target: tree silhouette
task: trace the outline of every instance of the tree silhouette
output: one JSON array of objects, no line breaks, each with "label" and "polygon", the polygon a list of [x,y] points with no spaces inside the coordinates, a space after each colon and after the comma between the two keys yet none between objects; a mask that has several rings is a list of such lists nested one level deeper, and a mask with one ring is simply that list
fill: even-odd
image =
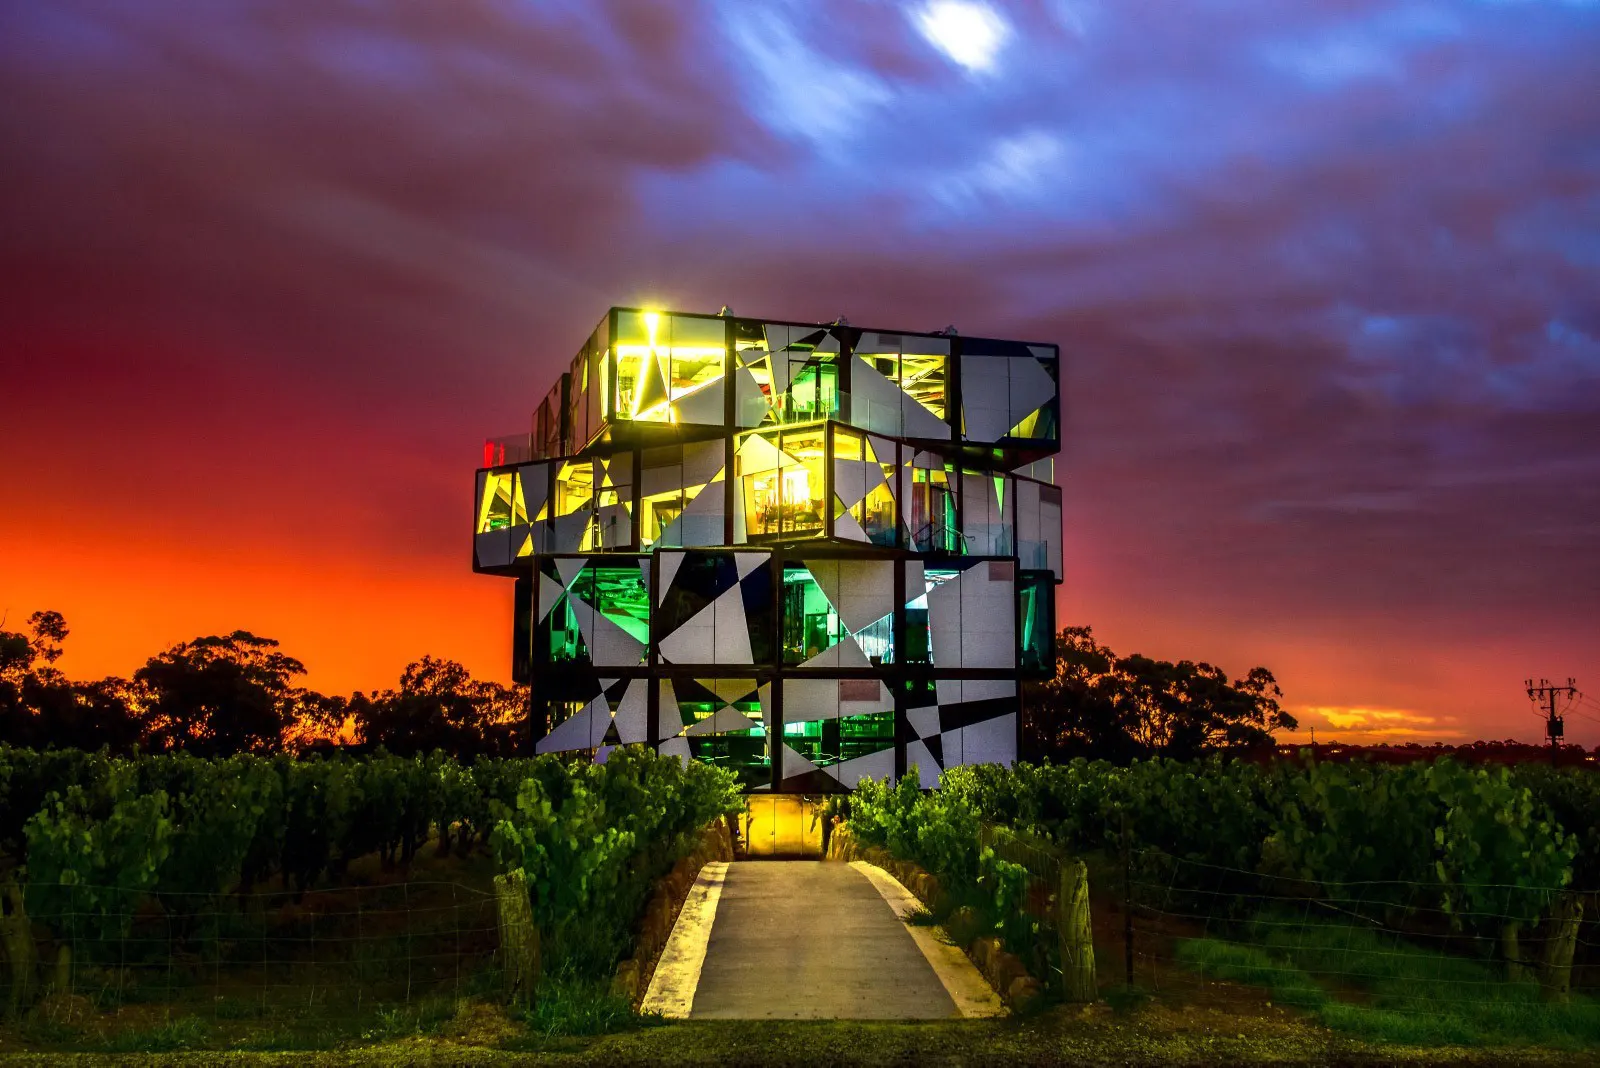
[{"label": "tree silhouette", "polygon": [[1078,755],[1125,761],[1155,755],[1187,760],[1210,752],[1252,752],[1271,748],[1273,731],[1296,729],[1296,720],[1277,703],[1282,693],[1270,671],[1260,666],[1232,681],[1219,667],[1190,661],[1166,662],[1136,654],[1123,658],[1095,641],[1090,627],[1068,627],[1057,636],[1057,671],[1053,679],[1032,688],[1028,696],[1029,746],[1039,755],[1060,759]]},{"label": "tree silhouette", "polygon": [[54,664],[60,657],[69,631],[61,612],[40,611],[28,618],[29,633],[0,631],[0,738],[17,745],[39,748],[107,747],[116,752],[132,752],[144,733],[128,681],[114,677],[88,683],[71,683]]},{"label": "tree silhouette", "polygon": [[279,748],[295,714],[295,694],[290,681],[306,672],[302,663],[277,651],[279,642],[237,630],[229,635],[200,637],[160,653],[135,672],[134,681],[145,690],[147,706],[147,747],[156,751],[182,750],[201,756],[223,756],[246,751],[267,751]]},{"label": "tree silhouette", "polygon": [[399,754],[427,753],[436,749],[459,755],[508,755],[517,749],[519,726],[526,708],[526,698],[519,690],[472,679],[466,668],[457,662],[426,656],[404,668],[398,689],[352,698],[349,708],[363,741]]}]

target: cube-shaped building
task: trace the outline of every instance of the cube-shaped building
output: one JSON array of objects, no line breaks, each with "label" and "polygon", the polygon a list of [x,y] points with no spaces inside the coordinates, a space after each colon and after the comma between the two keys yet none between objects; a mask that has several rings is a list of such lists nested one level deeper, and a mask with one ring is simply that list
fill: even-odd
[{"label": "cube-shaped building", "polygon": [[1054,589],[1061,580],[1061,495],[1052,478],[1061,421],[1057,346],[929,333],[612,308],[535,412],[531,432],[487,441],[474,499],[474,569],[515,579],[513,676],[531,684],[538,752],[605,750],[634,743],[734,769],[749,790],[804,792],[849,789],[864,776],[899,778],[915,765],[925,786],[951,765],[1015,760],[1019,744],[1020,681],[1053,673]]}]

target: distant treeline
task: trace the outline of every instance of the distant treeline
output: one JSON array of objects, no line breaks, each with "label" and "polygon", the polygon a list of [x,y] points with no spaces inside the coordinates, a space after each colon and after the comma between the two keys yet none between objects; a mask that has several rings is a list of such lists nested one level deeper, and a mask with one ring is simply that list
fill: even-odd
[{"label": "distant treeline", "polygon": [[[1386,764],[1430,763],[1445,757],[1464,763],[1514,765],[1533,763],[1552,764],[1551,746],[1505,741],[1479,741],[1457,744],[1434,743],[1430,744],[1408,743],[1369,745],[1330,743],[1283,745],[1278,748],[1282,754],[1297,754],[1308,750],[1321,762],[1345,762],[1356,760]],[[1591,752],[1576,744],[1564,744],[1556,750],[1556,761],[1561,766],[1600,765],[1600,745]]]},{"label": "distant treeline", "polygon": [[442,751],[461,756],[508,756],[530,751],[526,689],[473,679],[461,664],[426,656],[404,669],[397,688],[345,696],[323,694],[297,684],[306,671],[301,662],[279,651],[279,642],[242,631],[183,642],[152,657],[129,678],[111,677],[91,682],[72,682],[56,666],[69,630],[60,612],[44,611],[30,616],[25,633],[0,630],[0,740],[19,747],[105,749],[118,754],[179,752],[208,757],[339,747],[385,750],[402,755]]},{"label": "distant treeline", "polygon": [[[0,741],[21,747],[105,749],[119,754],[180,752],[209,757],[340,748],[410,755],[440,751],[460,757],[530,755],[537,728],[529,719],[528,689],[474,679],[460,663],[426,656],[405,668],[395,689],[329,696],[298,684],[305,666],[280,650],[278,642],[243,631],[195,638],[153,656],[129,678],[112,677],[91,682],[70,681],[56,667],[69,631],[60,612],[35,612],[23,632],[0,631]],[[1057,635],[1055,677],[1024,686],[1023,759],[1063,762],[1079,756],[1122,764],[1151,757],[1187,760],[1217,754],[1269,760],[1285,748],[1274,735],[1298,725],[1280,705],[1281,692],[1271,671],[1259,666],[1234,679],[1213,664],[1118,654],[1096,642],[1089,627],[1067,627]],[[1464,746],[1316,746],[1319,760],[1359,756],[1390,763],[1451,757],[1474,762],[1518,763],[1549,760],[1549,749],[1510,742],[1482,742]],[[1578,747],[1566,747],[1562,763],[1583,763],[1587,756]]]}]

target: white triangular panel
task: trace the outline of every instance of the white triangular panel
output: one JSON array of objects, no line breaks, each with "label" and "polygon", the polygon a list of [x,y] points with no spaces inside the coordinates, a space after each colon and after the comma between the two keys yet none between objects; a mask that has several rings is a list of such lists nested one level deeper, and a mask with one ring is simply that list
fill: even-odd
[{"label": "white triangular panel", "polygon": [[864,778],[884,779],[894,777],[895,752],[893,746],[879,751],[839,763],[823,769],[829,775],[838,780],[847,787],[853,788]]},{"label": "white triangular panel", "polygon": [[474,549],[478,564],[483,567],[497,567],[506,565],[512,562],[512,547],[509,530],[504,529],[475,535]]},{"label": "white triangular panel", "polygon": [[630,681],[613,719],[620,739],[624,744],[641,743],[647,741],[648,717],[648,694],[649,680],[637,679]]},{"label": "white triangular panel", "polygon": [[764,553],[748,552],[750,553],[734,553],[737,577],[741,580],[767,563],[770,559],[770,554]]},{"label": "white triangular panel", "polygon": [[616,667],[637,665],[644,660],[645,645],[599,611],[584,605],[576,614],[581,632],[589,651],[592,663],[597,667]]},{"label": "white triangular panel", "polygon": [[836,606],[841,620],[851,632],[857,632],[894,611],[894,561],[846,559],[838,562],[838,598],[829,590],[829,599]]},{"label": "white triangular panel", "polygon": [[698,679],[697,682],[709,690],[724,702],[731,703],[742,700],[756,692],[756,682],[752,679]]},{"label": "white triangular panel", "polygon": [[799,665],[802,668],[871,668],[871,663],[854,638],[847,635],[838,642]]},{"label": "white triangular panel", "polygon": [[941,679],[936,681],[936,699],[940,705],[951,705],[967,702],[1016,697],[1017,685],[1015,680],[1002,679],[966,680]]},{"label": "white triangular panel", "polygon": [[941,668],[961,668],[964,638],[963,630],[961,585],[971,579],[974,569],[970,568],[959,575],[929,590],[927,594],[930,651],[935,665]]},{"label": "white triangular panel", "polygon": [[541,622],[547,618],[561,597],[565,595],[566,590],[560,583],[541,572],[538,576],[539,580],[538,618]]},{"label": "white triangular panel", "polygon": [[919,784],[923,789],[932,789],[937,787],[941,768],[923,742],[914,740],[908,743],[906,750],[907,766],[908,770],[913,767],[917,769]]},{"label": "white triangular panel", "polygon": [[670,663],[689,664],[709,664],[715,662],[715,638],[716,602],[713,601],[658,641],[658,651],[662,659]]},{"label": "white triangular panel", "polygon": [[766,396],[754,376],[747,368],[741,367],[735,372],[735,406],[736,426],[743,428],[751,428],[759,426],[764,419],[769,409]]},{"label": "white triangular panel", "polygon": [[517,471],[521,486],[526,513],[530,518],[537,515],[547,502],[549,493],[550,465],[542,463],[519,466]]},{"label": "white triangular panel", "polygon": [[1009,408],[1009,368],[1007,358],[969,355],[961,357],[961,381],[965,439],[974,442],[991,442],[999,440],[1016,423],[1007,420]]},{"label": "white triangular panel", "polygon": [[763,330],[767,348],[771,352],[777,352],[785,348],[790,344],[791,336],[791,329],[788,325],[778,324],[763,324]]},{"label": "white triangular panel", "polygon": [[686,767],[692,757],[688,739],[681,737],[675,737],[662,742],[658,747],[658,752],[664,756],[678,756]]},{"label": "white triangular panel", "polygon": [[909,709],[906,714],[908,722],[919,739],[924,739],[930,738],[940,733],[939,710],[937,706]]},{"label": "white triangular panel", "polygon": [[813,772],[819,770],[817,765],[786,744],[782,744],[782,766],[783,778],[788,778]]},{"label": "white triangular panel", "polygon": [[684,728],[681,718],[681,711],[675,695],[671,680],[659,679],[656,684],[658,688],[659,706],[658,738],[670,738],[681,734]]},{"label": "white triangular panel", "polygon": [[943,745],[956,747],[960,763],[969,765],[987,763],[1009,765],[1017,760],[1016,743],[1016,713],[1009,713],[947,732],[943,736]]},{"label": "white triangular panel", "polygon": [[611,721],[609,705],[602,694],[590,702],[581,710],[558,725],[536,744],[536,751],[541,754],[591,748],[597,745],[603,739]]},{"label": "white triangular panel", "polygon": [[1042,365],[1033,357],[1012,357],[1010,361],[1010,383],[1008,403],[1007,430],[1021,422],[1027,415],[1052,400],[1056,394],[1056,384]]},{"label": "white triangular panel", "polygon": [[686,555],[681,552],[663,552],[655,554],[661,569],[659,579],[657,603],[661,603],[670,589],[673,580]]},{"label": "white triangular panel", "polygon": [[847,508],[853,507],[862,501],[868,492],[868,469],[879,473],[878,481],[882,481],[880,465],[867,461],[848,459],[835,459],[834,464],[835,493]]},{"label": "white triangular panel", "polygon": [[923,438],[949,440],[952,432],[950,426],[942,419],[910,395],[901,392],[900,412],[904,436],[910,438]]},{"label": "white triangular panel", "polygon": [[746,617],[741,586],[736,584],[716,599],[710,607],[715,613],[715,632],[716,663],[726,665],[746,665],[754,663],[749,624]]},{"label": "white triangular panel", "polygon": [[754,721],[738,710],[729,705],[718,710],[708,717],[687,728],[683,733],[687,736],[696,736],[751,729],[757,725]]},{"label": "white triangular panel", "polygon": [[851,513],[845,512],[836,517],[834,523],[835,538],[869,543],[870,539],[864,529]]},{"label": "white triangular panel", "polygon": [[907,396],[895,385],[857,355],[851,357],[851,421],[853,425],[881,434],[902,436],[901,400]]},{"label": "white triangular panel", "polygon": [[658,648],[662,657],[671,663],[746,665],[753,663],[753,657],[740,587],[736,584],[660,641]]},{"label": "white triangular panel", "polygon": [[702,485],[722,478],[726,462],[725,439],[716,439],[684,445],[682,465],[684,486]]},{"label": "white triangular panel", "polygon": [[682,512],[667,529],[685,546],[722,545],[724,530],[725,483],[718,481],[707,484],[691,499],[686,503]]},{"label": "white triangular panel", "polygon": [[805,678],[786,678],[783,683],[784,718],[786,722],[833,719],[839,716],[838,681],[833,679]]},{"label": "white triangular panel", "polygon": [[782,452],[761,434],[753,434],[745,438],[738,451],[739,471],[744,474],[777,469],[782,461]]},{"label": "white triangular panel", "polygon": [[677,398],[672,405],[678,423],[694,425],[720,425],[724,423],[724,379],[719,377]]},{"label": "white triangular panel", "polygon": [[907,559],[905,563],[905,595],[908,603],[917,599],[926,593],[925,573],[923,561],[917,559]]},{"label": "white triangular panel", "polygon": [[549,539],[549,552],[572,553],[584,551],[583,542],[591,520],[591,512],[586,508],[565,516],[558,516],[553,519]]},{"label": "white triangular panel", "polygon": [[832,607],[837,611],[841,595],[840,560],[807,560],[805,566]]}]

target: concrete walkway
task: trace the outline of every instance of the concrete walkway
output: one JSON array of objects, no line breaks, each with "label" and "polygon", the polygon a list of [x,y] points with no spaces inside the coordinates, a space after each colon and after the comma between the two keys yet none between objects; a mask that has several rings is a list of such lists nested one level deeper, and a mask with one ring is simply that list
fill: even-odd
[{"label": "concrete walkway", "polygon": [[1000,1013],[999,1001],[961,951],[939,944],[929,929],[909,928],[901,919],[910,896],[888,874],[870,866],[817,861],[742,861],[704,872],[672,933],[643,1007],[690,1018],[931,1019]]}]

